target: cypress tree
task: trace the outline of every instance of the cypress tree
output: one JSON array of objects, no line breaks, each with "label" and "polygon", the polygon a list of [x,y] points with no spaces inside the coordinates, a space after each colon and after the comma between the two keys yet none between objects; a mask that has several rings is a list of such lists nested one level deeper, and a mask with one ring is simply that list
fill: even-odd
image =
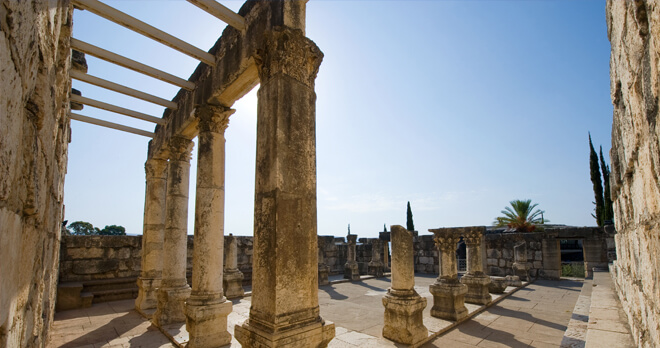
[{"label": "cypress tree", "polygon": [[413,215],[411,209],[410,203],[408,200],[407,207],[407,230],[412,231],[414,231],[415,230],[413,220]]},{"label": "cypress tree", "polygon": [[603,226],[603,215],[604,207],[603,192],[603,188],[601,180],[601,175],[599,165],[599,161],[598,156],[593,146],[591,138],[589,132],[590,160],[590,175],[593,186],[593,189],[595,197],[595,216],[593,213],[592,215],[596,220],[598,226]]},{"label": "cypress tree", "polygon": [[384,231],[383,232],[387,233],[386,223],[385,225],[384,223]]},{"label": "cypress tree", "polygon": [[600,150],[600,164],[603,178],[604,188],[604,197],[603,218],[603,222],[606,220],[613,220],[614,215],[613,212],[613,206],[611,198],[610,183],[610,171],[609,166],[605,163],[601,145]]}]

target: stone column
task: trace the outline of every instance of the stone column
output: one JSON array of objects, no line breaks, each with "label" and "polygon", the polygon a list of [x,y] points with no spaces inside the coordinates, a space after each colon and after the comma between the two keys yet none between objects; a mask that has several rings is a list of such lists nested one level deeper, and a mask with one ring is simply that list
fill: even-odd
[{"label": "stone column", "polygon": [[383,259],[384,269],[386,270],[390,270],[389,261],[389,256],[390,252],[389,247],[389,241],[383,241]]},{"label": "stone column", "polygon": [[228,299],[239,298],[244,296],[244,291],[242,284],[244,277],[243,273],[238,269],[237,238],[230,234],[225,239],[225,248],[226,252],[225,259],[226,261],[224,269],[223,284],[225,295]]},{"label": "stone column", "polygon": [[529,281],[528,270],[529,270],[529,266],[527,262],[527,251],[526,242],[522,240],[522,242],[514,246],[514,262],[512,266],[515,277],[516,276],[523,281]]},{"label": "stone column", "polygon": [[427,304],[427,300],[419,295],[414,289],[415,280],[414,275],[414,264],[413,233],[400,226],[395,224],[391,229],[392,253],[392,263],[391,286],[382,300],[385,307],[383,337],[404,344],[414,345],[427,338],[428,331],[423,322],[423,311]]},{"label": "stone column", "polygon": [[356,259],[356,247],[357,235],[348,234],[346,238],[347,238],[347,261],[344,267],[344,279],[356,280],[360,280],[359,268]]},{"label": "stone column", "polygon": [[[320,316],[318,300],[318,275],[315,122],[315,104],[314,81],[323,55],[316,45],[299,30],[280,27],[276,30],[265,32],[262,43],[255,56],[260,82],[258,97],[253,272],[251,306],[248,321],[235,327],[235,337],[243,347],[324,347],[334,336],[334,324],[324,321]],[[288,7],[304,3],[286,1]]]},{"label": "stone column", "polygon": [[146,182],[145,205],[144,212],[142,246],[141,272],[137,282],[139,290],[135,305],[136,310],[146,316],[151,315],[144,311],[157,308],[157,289],[161,286],[162,273],[163,243],[165,224],[165,216],[167,185],[167,159],[151,158],[145,162]]},{"label": "stone column", "polygon": [[468,311],[464,304],[465,300],[465,296],[468,291],[467,286],[460,283],[458,279],[456,259],[456,247],[462,233],[461,228],[443,228],[441,229],[430,229],[429,231],[435,234],[434,240],[439,252],[439,263],[440,275],[434,284],[430,285],[429,289],[434,298],[434,304],[431,310],[431,315],[442,319],[453,320],[459,320],[467,317]]},{"label": "stone column", "polygon": [[561,275],[561,261],[560,240],[556,238],[547,238],[542,240],[542,257],[543,269],[542,274],[544,278],[548,279],[552,279],[559,280]]},{"label": "stone column", "polygon": [[329,285],[329,266],[325,263],[324,246],[325,244],[322,237],[318,237],[318,277],[319,285]]},{"label": "stone column", "polygon": [[380,239],[372,239],[372,256],[371,260],[368,265],[368,274],[373,275],[377,277],[383,277],[383,264],[381,260],[380,253],[382,248]]},{"label": "stone column", "polygon": [[206,105],[196,107],[194,112],[198,122],[198,150],[195,213],[192,285],[191,295],[186,304],[186,328],[189,334],[189,341],[186,347],[217,347],[231,343],[231,336],[227,330],[227,315],[231,312],[232,304],[224,298],[222,282],[223,278],[224,230],[224,221],[225,143],[224,132],[228,125],[230,115],[235,111],[224,107]]},{"label": "stone column", "polygon": [[161,327],[173,323],[185,321],[185,302],[190,295],[190,288],[187,283],[186,274],[187,246],[187,227],[189,180],[190,159],[193,142],[189,139],[181,137],[174,137],[170,139],[166,207],[165,231],[163,245],[163,275],[161,285],[158,291],[158,301],[157,310],[152,319],[155,325]]},{"label": "stone column", "polygon": [[463,236],[467,249],[467,272],[461,279],[461,283],[467,285],[468,291],[465,297],[465,302],[484,305],[491,302],[492,298],[489,292],[489,286],[491,279],[483,272],[482,251],[482,242],[485,230],[485,227],[466,227]]}]

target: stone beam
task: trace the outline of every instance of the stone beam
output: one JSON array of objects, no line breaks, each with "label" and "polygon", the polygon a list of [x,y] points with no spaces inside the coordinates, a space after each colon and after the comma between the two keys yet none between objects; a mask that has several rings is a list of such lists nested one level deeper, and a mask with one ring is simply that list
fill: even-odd
[{"label": "stone beam", "polygon": [[150,143],[149,156],[156,156],[167,148],[168,138],[175,136],[183,136],[190,139],[197,135],[197,126],[193,111],[197,105],[209,104],[229,107],[259,83],[259,77],[254,58],[259,47],[263,46],[264,34],[280,27],[302,30],[304,34],[306,0],[253,0],[245,3],[237,14],[245,19],[245,29],[241,31],[228,26],[209,53],[216,57],[215,68],[201,63],[188,80],[196,85],[191,91],[181,90],[172,101],[178,104],[177,110],[165,110],[163,118],[167,120],[167,125],[156,126],[154,140]]}]

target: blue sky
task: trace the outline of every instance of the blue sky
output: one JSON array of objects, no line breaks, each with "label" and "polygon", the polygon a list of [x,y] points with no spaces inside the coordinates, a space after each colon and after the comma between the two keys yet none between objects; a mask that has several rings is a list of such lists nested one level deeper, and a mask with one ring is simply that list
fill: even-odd
[{"label": "blue sky", "polygon": [[[601,1],[337,1],[311,0],[307,6],[307,34],[325,54],[316,83],[317,107],[318,234],[344,236],[349,222],[352,233],[373,238],[385,225],[405,224],[407,200],[411,202],[416,228],[423,234],[436,227],[490,224],[510,200],[528,198],[538,203],[552,222],[573,225],[593,225],[593,193],[589,176],[587,132],[591,132],[595,147],[602,144],[607,157],[611,142],[612,109],[609,86],[609,47],[605,18],[605,3]],[[112,224],[124,225],[131,234],[141,234],[144,199],[144,167],[148,138],[73,121],[65,190],[66,219],[88,221],[99,227]],[[253,227],[254,171],[256,124],[256,89],[237,102],[227,132],[225,233],[251,236]],[[195,60],[85,11],[74,12],[74,37],[187,79],[197,64]],[[152,1],[103,1],[205,50],[212,46],[225,24],[185,1]],[[87,56],[90,74],[170,99],[179,88]],[[164,108],[74,81],[85,96],[161,117]],[[117,121],[147,130],[153,129],[152,124],[87,107],[80,114]],[[193,151],[188,233],[193,234],[196,147]],[[243,2],[220,1],[236,11]]]}]

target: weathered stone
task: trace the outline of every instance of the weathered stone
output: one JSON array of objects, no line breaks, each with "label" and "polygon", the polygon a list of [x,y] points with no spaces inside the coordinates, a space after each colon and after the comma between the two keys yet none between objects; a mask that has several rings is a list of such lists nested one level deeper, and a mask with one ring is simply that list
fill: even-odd
[{"label": "weathered stone", "polygon": [[223,287],[225,296],[229,299],[244,297],[244,291],[242,284],[244,277],[243,273],[238,269],[237,256],[237,238],[230,234],[225,237],[225,267],[223,277]]},{"label": "weathered stone", "polygon": [[360,274],[357,261],[356,260],[356,245],[357,235],[352,235],[350,234],[346,236],[348,247],[348,255],[346,264],[344,266],[344,278],[352,280],[360,280]]},{"label": "weathered stone", "polygon": [[459,320],[465,318],[468,312],[464,304],[465,300],[465,294],[469,291],[466,285],[459,283],[456,264],[456,246],[465,229],[462,228],[444,228],[440,229],[430,229],[434,234],[434,239],[440,255],[439,260],[440,275],[434,284],[430,285],[429,290],[435,300],[431,311],[431,315],[442,319],[453,320]]},{"label": "weathered stone", "polygon": [[507,279],[504,277],[494,276],[490,276],[491,281],[488,288],[490,293],[502,294],[506,290],[507,284]]},{"label": "weathered stone", "polygon": [[414,345],[427,338],[428,331],[423,322],[423,311],[427,303],[426,299],[420,296],[414,289],[414,283],[413,238],[412,233],[400,225],[391,226],[392,254],[392,282],[387,294],[383,297],[382,302],[385,307],[384,322],[382,333],[383,337],[399,343]]}]

